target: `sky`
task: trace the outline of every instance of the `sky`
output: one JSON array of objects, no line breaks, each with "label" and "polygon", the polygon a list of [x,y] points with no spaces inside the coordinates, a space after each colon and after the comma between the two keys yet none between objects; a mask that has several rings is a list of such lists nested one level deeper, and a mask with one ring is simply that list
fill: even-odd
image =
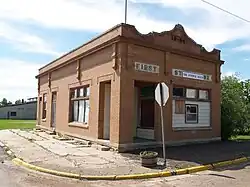
[{"label": "sky", "polygon": [[[35,77],[38,73],[38,69],[67,52],[75,48],[108,29],[124,21],[124,0],[0,0],[0,100],[4,97],[13,102],[18,99],[28,99],[26,98],[37,96],[37,81]],[[244,79],[250,78],[250,47],[250,24],[217,9],[207,4],[200,0],[128,0],[128,14],[127,23],[135,25],[139,32],[145,34],[152,31],[160,32],[172,29],[174,25],[178,23],[183,25],[187,34],[197,42],[202,45],[209,51],[216,48],[221,50],[221,57],[225,62],[222,68],[223,75],[230,75],[237,72]],[[246,19],[250,20],[250,1],[242,0],[223,0],[218,1],[214,0],[207,0],[207,1],[242,17]]]}]

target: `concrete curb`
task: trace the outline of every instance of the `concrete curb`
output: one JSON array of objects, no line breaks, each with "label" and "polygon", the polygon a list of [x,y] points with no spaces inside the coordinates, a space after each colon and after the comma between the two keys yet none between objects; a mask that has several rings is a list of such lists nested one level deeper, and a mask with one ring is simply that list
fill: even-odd
[{"label": "concrete curb", "polygon": [[243,157],[232,160],[224,161],[210,164],[197,166],[169,171],[164,171],[152,173],[131,174],[125,175],[113,175],[99,176],[83,175],[75,173],[71,173],[53,170],[33,165],[28,163],[24,161],[20,158],[17,158],[13,152],[5,145],[2,142],[0,145],[11,158],[13,163],[19,166],[22,166],[28,169],[61,177],[73,178],[83,180],[118,180],[139,179],[146,179],[150,178],[167,177],[171,176],[189,174],[207,170],[220,168],[220,167],[233,165],[238,164],[245,162],[250,161],[250,157]]},{"label": "concrete curb", "polygon": [[26,162],[18,158],[14,158],[12,161],[17,165],[25,167],[25,168],[40,172],[41,172],[58,176],[62,177],[73,178],[83,180],[117,180],[138,179],[144,179],[162,177],[167,177],[171,176],[189,174],[207,170],[214,169],[225,166],[242,163],[250,160],[250,158],[248,157],[244,157],[236,159],[227,161],[226,161],[205,165],[197,166],[183,169],[179,169],[171,171],[164,171],[152,173],[133,174],[129,175],[117,175],[97,176],[83,175],[74,173],[70,173],[53,170],[48,169],[33,165]]}]

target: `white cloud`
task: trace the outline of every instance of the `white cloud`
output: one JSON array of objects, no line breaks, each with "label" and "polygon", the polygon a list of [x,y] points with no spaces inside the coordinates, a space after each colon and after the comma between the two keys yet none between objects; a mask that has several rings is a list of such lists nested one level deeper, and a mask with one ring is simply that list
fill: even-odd
[{"label": "white cloud", "polygon": [[37,81],[35,77],[38,73],[38,68],[45,64],[43,63],[39,63],[22,61],[13,59],[0,59],[0,88],[1,86],[0,93],[0,100],[4,97],[13,102],[18,99],[28,99],[26,98],[37,96]]},{"label": "white cloud", "polygon": [[232,71],[228,71],[226,72],[222,72],[221,75],[222,77],[235,75],[237,73]]},{"label": "white cloud", "polygon": [[[19,49],[28,52],[38,52],[53,55],[59,55],[49,43],[49,42],[31,33],[27,33],[7,24],[9,20],[20,23],[33,24],[49,28],[56,28],[68,30],[77,30],[101,32],[119,23],[124,21],[124,0],[31,0],[0,0],[0,38],[3,38]],[[187,20],[182,23],[188,35],[201,44],[210,50],[216,45],[228,41],[237,39],[250,38],[250,25],[236,18],[214,8],[204,3],[200,0],[129,0],[129,2],[144,2],[144,3],[157,4],[161,6],[178,8],[180,12],[189,15],[199,9],[199,14],[205,15],[204,19],[199,25],[193,26],[190,23],[194,20]],[[43,65],[15,60],[0,59],[0,82],[1,88],[0,93],[0,97],[6,97],[12,99],[18,99],[19,97],[27,97],[36,95],[37,91],[37,85],[34,77],[38,68]],[[149,14],[145,15],[137,8],[133,4],[129,3],[128,12],[128,23],[135,25],[141,33],[146,33],[152,31],[160,32],[166,30],[172,29],[175,24],[166,17],[166,21],[154,19],[153,17],[154,11]],[[235,5],[235,0],[208,0],[213,3],[245,18],[250,20],[250,1],[240,0]],[[234,72],[225,72],[224,75],[234,74]],[[10,68],[10,64],[17,68],[16,69]]]},{"label": "white cloud", "polygon": [[[161,6],[178,8],[182,12],[187,14],[192,13],[198,9],[200,9],[199,14],[207,15],[206,19],[197,27],[197,25],[193,28],[188,24],[194,20],[189,20],[185,23],[187,26],[187,33],[199,43],[210,49],[216,45],[224,43],[224,42],[241,38],[250,38],[250,24],[243,21],[224,12],[217,9],[205,3],[200,0],[178,0],[174,1],[170,0],[131,0],[137,2],[141,2],[155,4],[161,4]],[[214,0],[208,0],[208,2],[220,7],[240,16],[250,20],[250,13],[249,11],[250,1],[240,0],[237,1],[237,6],[235,6],[235,0],[222,0],[218,1]]]},{"label": "white cloud", "polygon": [[221,78],[223,78],[229,76],[234,76],[243,81],[244,80],[246,80],[246,78],[241,72],[231,71],[223,71],[222,69]]},{"label": "white cloud", "polygon": [[[107,29],[124,20],[124,0],[68,0],[43,0],[38,1],[30,0],[0,0],[1,5],[0,10],[0,19],[20,21],[24,21],[41,25],[52,28],[74,29],[81,30],[97,31],[99,32]],[[231,40],[250,36],[250,25],[245,23],[242,21],[212,7],[204,3],[200,0],[129,0],[129,2],[156,4],[167,7],[174,7],[186,14],[193,12],[195,7],[196,9],[200,9],[199,14],[202,12],[207,16],[204,22],[200,23],[200,26],[192,27],[188,24],[193,20],[188,20],[184,23],[187,33],[199,43],[200,43],[210,50],[216,45]],[[172,29],[175,23],[168,21],[160,21],[152,18],[153,12],[148,15],[141,14],[141,11],[130,3],[129,3],[128,12],[128,22],[135,25],[140,32],[144,33],[152,31],[160,31]],[[250,3],[243,0],[237,0],[237,7],[234,0],[221,0],[219,1],[213,0],[208,1],[246,18],[246,19],[250,19],[250,13],[248,10]]]},{"label": "white cloud", "polygon": [[13,47],[21,51],[28,52],[32,52],[46,54],[55,56],[59,56],[61,54],[57,52],[48,44],[48,43],[41,38],[35,35],[27,33],[23,31],[21,31],[16,28],[15,28],[4,22],[0,22],[0,39],[2,38],[3,40],[12,45],[13,45]]},{"label": "white cloud", "polygon": [[244,61],[250,61],[250,58],[245,58]]},{"label": "white cloud", "polygon": [[244,45],[243,45],[233,48],[233,50],[238,51],[250,51],[250,44],[246,44]]}]

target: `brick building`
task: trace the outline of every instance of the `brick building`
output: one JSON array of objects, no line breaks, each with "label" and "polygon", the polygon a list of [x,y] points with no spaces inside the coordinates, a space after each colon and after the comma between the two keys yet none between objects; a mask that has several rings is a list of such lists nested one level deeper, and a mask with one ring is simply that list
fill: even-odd
[{"label": "brick building", "polygon": [[172,30],[159,33],[153,32],[144,35],[138,32],[134,26],[126,24],[119,24],[108,31],[41,68],[37,76],[38,82],[38,93],[39,99],[37,113],[37,127],[56,130],[61,133],[94,141],[123,150],[145,145],[159,145],[161,141],[160,113],[159,108],[154,99],[154,90],[158,82],[164,81],[170,87],[170,97],[164,109],[165,123],[165,135],[167,144],[174,144],[198,141],[220,140],[221,129],[220,124],[220,84],[221,66],[224,62],[220,59],[220,51],[216,49],[208,52],[188,36],[181,25],[177,24]]}]

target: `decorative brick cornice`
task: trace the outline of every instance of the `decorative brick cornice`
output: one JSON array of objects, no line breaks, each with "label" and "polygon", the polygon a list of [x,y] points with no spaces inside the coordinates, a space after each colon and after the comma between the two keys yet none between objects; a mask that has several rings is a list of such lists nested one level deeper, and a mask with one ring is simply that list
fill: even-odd
[{"label": "decorative brick cornice", "polygon": [[189,53],[203,56],[209,59],[214,60],[220,61],[220,50],[216,49],[214,49],[210,52],[209,52],[201,45],[197,43],[191,38],[189,37],[185,31],[183,26],[180,24],[176,24],[172,30],[160,32],[161,33],[155,32],[151,32],[147,34],[142,34],[132,25],[125,25],[123,35],[124,37],[139,40],[145,42],[143,43],[154,45],[171,48],[177,50],[184,51]]}]

